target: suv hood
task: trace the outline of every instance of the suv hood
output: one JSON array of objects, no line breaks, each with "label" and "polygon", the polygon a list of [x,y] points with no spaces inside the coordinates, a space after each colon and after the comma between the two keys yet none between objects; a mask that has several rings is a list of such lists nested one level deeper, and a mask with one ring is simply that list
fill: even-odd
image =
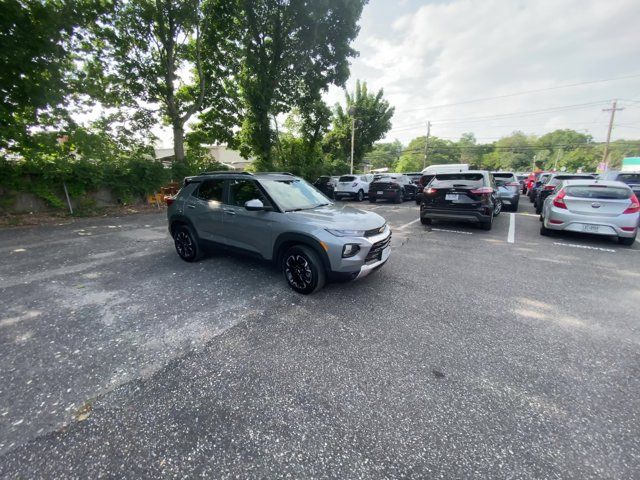
[{"label": "suv hood", "polygon": [[304,210],[296,212],[290,212],[286,213],[287,217],[292,221],[299,223],[311,224],[323,228],[368,230],[380,227],[385,224],[385,219],[379,215],[375,213],[347,206],[328,205],[309,210]]}]

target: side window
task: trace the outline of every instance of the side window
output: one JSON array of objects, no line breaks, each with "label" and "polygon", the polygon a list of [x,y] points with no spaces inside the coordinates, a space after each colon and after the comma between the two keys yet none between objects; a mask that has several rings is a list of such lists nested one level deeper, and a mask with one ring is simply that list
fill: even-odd
[{"label": "side window", "polygon": [[266,205],[270,205],[262,193],[257,186],[254,181],[241,179],[243,180],[229,180],[229,195],[228,204],[243,207],[246,202],[253,199],[259,199]]},{"label": "side window", "polygon": [[213,180],[207,180],[202,183],[197,190],[194,191],[193,195],[200,199],[205,201],[209,201],[222,202],[224,186],[224,179],[215,179]]}]

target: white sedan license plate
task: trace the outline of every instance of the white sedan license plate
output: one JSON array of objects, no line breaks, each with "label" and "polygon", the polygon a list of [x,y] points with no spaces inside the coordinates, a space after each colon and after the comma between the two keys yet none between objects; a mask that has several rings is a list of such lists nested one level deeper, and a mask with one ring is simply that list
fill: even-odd
[{"label": "white sedan license plate", "polygon": [[445,196],[445,200],[448,201],[456,201],[459,199],[459,195],[457,194],[446,194]]},{"label": "white sedan license plate", "polygon": [[378,196],[379,195],[382,195],[383,193],[383,191],[377,191]]},{"label": "white sedan license plate", "polygon": [[598,233],[599,231],[599,226],[597,225],[593,225],[585,224],[582,226],[582,230],[585,232],[594,233]]}]

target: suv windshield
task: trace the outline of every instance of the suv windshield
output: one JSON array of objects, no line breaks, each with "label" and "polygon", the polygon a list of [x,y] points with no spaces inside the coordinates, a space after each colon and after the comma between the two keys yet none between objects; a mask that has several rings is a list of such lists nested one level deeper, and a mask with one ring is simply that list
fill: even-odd
[{"label": "suv windshield", "polygon": [[330,204],[327,198],[305,181],[301,179],[271,180],[260,180],[260,182],[280,208],[285,211],[292,211],[310,209]]}]

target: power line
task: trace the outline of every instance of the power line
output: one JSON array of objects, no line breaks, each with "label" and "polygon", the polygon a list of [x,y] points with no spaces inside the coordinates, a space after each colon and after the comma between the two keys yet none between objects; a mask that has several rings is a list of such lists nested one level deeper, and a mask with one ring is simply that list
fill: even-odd
[{"label": "power line", "polygon": [[635,74],[633,75],[605,79],[568,84],[525,91],[489,97],[484,97],[476,99],[446,104],[418,107],[414,108],[414,109],[400,110],[400,112],[408,112],[439,108],[476,103],[490,100],[514,97],[523,95],[573,87],[622,80],[640,77],[640,74]]},{"label": "power line", "polygon": [[[471,123],[479,121],[483,121],[493,119],[503,119],[513,117],[518,117],[536,115],[547,113],[554,113],[590,107],[606,103],[607,103],[611,100],[603,100],[599,101],[577,104],[567,105],[527,111],[511,112],[500,114],[472,117],[435,120],[431,123],[435,125],[461,123]],[[411,124],[391,129],[390,132],[414,129],[416,127],[424,125],[422,121],[420,124]]]}]

